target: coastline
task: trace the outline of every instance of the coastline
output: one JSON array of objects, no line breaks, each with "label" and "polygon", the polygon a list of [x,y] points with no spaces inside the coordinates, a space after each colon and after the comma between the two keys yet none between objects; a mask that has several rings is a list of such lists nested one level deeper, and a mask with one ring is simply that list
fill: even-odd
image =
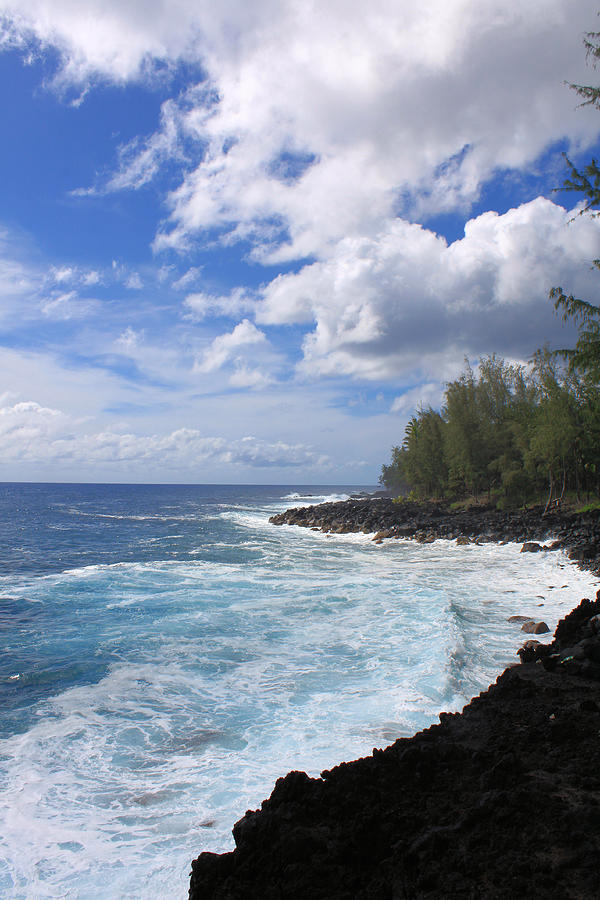
[{"label": "coastline", "polygon": [[[399,504],[388,498],[352,498],[348,500],[303,507],[292,508],[270,518],[273,525],[295,525],[334,534],[363,532],[374,535],[373,541],[377,543],[392,539],[415,540],[422,543],[431,543],[438,539],[454,540],[460,543],[495,543],[516,542],[524,544],[551,541],[551,545],[539,548],[545,551],[561,549],[581,567],[600,576],[600,512],[575,513],[554,510],[544,515],[541,506],[525,510],[502,511],[489,506],[475,507],[469,510],[454,510],[441,503],[403,501]],[[529,547],[530,552],[535,552],[538,548]]]},{"label": "coastline", "polygon": [[[440,723],[373,753],[371,757],[340,765],[316,779],[295,771],[280,779],[259,811],[249,811],[233,828],[236,850],[223,854],[202,853],[193,863],[189,898],[285,897],[366,898],[554,896],[556,890],[564,897],[596,897],[594,858],[600,848],[597,807],[600,799],[600,780],[595,773],[597,737],[600,726],[600,618],[600,590],[594,603],[587,600],[558,624],[553,643],[521,652],[521,662],[505,670],[494,685],[470,702],[461,713],[440,715]],[[295,524],[332,533],[372,532],[376,542],[397,538],[431,542],[437,538],[479,543],[515,540],[533,544],[532,553],[561,549],[581,567],[599,573],[600,520],[597,512],[582,514],[554,512],[542,519],[539,509],[516,513],[484,509],[454,512],[433,504],[396,504],[384,499],[354,499],[287,511],[270,519],[275,524]],[[546,549],[537,542],[553,539]]]}]

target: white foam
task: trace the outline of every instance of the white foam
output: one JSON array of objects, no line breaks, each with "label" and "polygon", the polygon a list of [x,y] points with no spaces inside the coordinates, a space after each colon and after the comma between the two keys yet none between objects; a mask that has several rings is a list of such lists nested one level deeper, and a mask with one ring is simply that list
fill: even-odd
[{"label": "white foam", "polygon": [[550,628],[585,595],[594,596],[597,580],[576,568],[562,553],[520,554],[520,545],[459,546],[444,540],[427,546],[398,540],[375,545],[368,534],[328,535],[306,529],[269,526],[265,515],[242,507],[228,514],[244,531],[243,550],[256,552],[256,559],[220,560],[218,553],[229,545],[216,543],[214,558],[89,566],[42,578],[12,579],[34,599],[57,608],[54,627],[61,628],[60,610],[71,604],[95,626],[88,653],[106,655],[110,661],[103,677],[38,701],[34,723],[1,741],[0,845],[5,862],[0,872],[0,894],[9,897],[130,897],[143,890],[165,899],[185,896],[190,860],[202,850],[229,850],[233,822],[269,794],[276,778],[295,767],[314,775],[343,759],[352,759],[430,724],[442,709],[457,709],[498,675],[528,636],[506,620],[516,613],[546,620]]}]

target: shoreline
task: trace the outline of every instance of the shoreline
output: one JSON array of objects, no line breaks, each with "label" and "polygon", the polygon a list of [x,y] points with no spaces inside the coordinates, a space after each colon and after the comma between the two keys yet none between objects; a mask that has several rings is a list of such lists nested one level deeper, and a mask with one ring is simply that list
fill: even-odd
[{"label": "shoreline", "polygon": [[[597,773],[597,736],[600,730],[600,590],[595,601],[585,601],[558,623],[552,644],[527,643],[518,661],[459,713],[440,713],[440,722],[408,738],[400,738],[383,750],[374,748],[372,756],[339,765],[315,779],[296,771],[278,780],[270,797],[258,811],[250,811],[232,828],[237,849],[225,854],[203,853],[191,864],[190,900],[231,900],[249,896],[315,898],[372,898],[410,900],[419,898],[536,896],[597,897],[597,877],[594,861],[600,848],[599,821],[600,777]],[[389,500],[353,499],[288,510],[270,519],[273,524],[295,524],[331,533],[372,532],[376,542],[399,538],[429,543],[441,537],[466,544],[513,541],[538,544],[530,552],[544,552],[538,541],[553,539],[551,549],[561,549],[582,568],[599,573],[599,513],[553,513],[542,519],[538,510],[510,513],[487,509],[456,513],[431,504],[393,504]]]},{"label": "shoreline", "polygon": [[[490,507],[478,507],[468,510],[453,510],[442,504],[405,501],[399,503],[387,498],[352,498],[348,500],[318,504],[313,506],[291,508],[270,518],[269,523],[276,525],[295,525],[332,534],[362,533],[375,535],[372,539],[375,543],[396,539],[415,540],[420,543],[431,543],[439,539],[453,540],[459,543],[505,543],[538,544],[525,548],[530,552],[564,550],[569,558],[600,578],[600,510],[583,513],[552,511],[544,516],[542,507],[533,507],[527,510],[503,511]],[[553,541],[549,547],[541,547],[541,541]]]}]

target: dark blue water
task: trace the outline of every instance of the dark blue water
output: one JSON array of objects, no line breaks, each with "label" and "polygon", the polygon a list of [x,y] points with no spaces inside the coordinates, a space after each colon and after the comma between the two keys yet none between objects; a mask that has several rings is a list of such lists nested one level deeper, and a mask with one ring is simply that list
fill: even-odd
[{"label": "dark blue water", "polygon": [[[281,502],[282,497],[296,493],[308,502],[314,497],[345,495],[361,488],[354,486],[316,486],[297,488],[285,486],[207,485],[132,485],[28,484],[0,483],[0,573],[12,574],[19,573],[45,574],[88,565],[108,565],[118,562],[145,562],[157,559],[194,559],[200,542],[209,554],[226,538],[231,538],[231,522],[219,522],[221,510],[235,507],[260,508]],[[233,556],[243,559],[243,550],[230,540]]]}]

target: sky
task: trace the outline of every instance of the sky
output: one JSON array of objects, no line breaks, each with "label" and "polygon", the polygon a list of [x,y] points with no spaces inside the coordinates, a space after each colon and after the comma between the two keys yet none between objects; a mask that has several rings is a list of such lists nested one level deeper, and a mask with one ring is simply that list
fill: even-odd
[{"label": "sky", "polygon": [[586,0],[386,0],[219,0],[0,0],[0,367],[0,481],[48,481],[374,484],[416,407],[441,404],[445,383],[491,352],[525,366],[538,346],[567,346],[574,337],[555,314],[547,293],[554,284],[598,304],[600,282],[590,263],[600,255],[600,220],[578,214],[578,196],[558,190],[566,175],[564,152],[579,166],[600,152],[600,112],[580,106],[568,83],[597,84],[599,74],[587,62],[582,38],[599,26],[597,8]]}]

